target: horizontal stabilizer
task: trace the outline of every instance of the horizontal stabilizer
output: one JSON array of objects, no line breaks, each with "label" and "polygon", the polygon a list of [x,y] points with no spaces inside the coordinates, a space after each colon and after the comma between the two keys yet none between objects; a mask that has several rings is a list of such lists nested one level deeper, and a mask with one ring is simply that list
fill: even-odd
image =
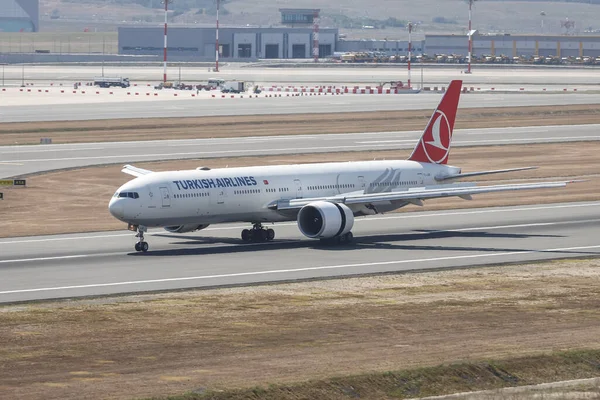
[{"label": "horizontal stabilizer", "polygon": [[153,171],[148,170],[140,168],[130,165],[125,165],[121,171],[121,172],[137,177],[139,177],[152,173]]},{"label": "horizontal stabilizer", "polygon": [[452,175],[443,175],[437,176],[434,178],[438,181],[453,180],[471,177],[486,175],[514,172],[528,170],[537,169],[537,166],[532,166],[530,167],[526,167],[516,168],[497,170],[483,171],[467,173],[463,173]]}]

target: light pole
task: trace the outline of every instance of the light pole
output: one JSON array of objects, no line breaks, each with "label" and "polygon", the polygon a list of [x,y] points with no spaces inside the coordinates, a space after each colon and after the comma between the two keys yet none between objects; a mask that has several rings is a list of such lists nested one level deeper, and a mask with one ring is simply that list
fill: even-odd
[{"label": "light pole", "polygon": [[541,11],[543,12],[540,12],[541,20],[541,34],[545,33],[544,32],[544,18],[546,15],[545,11]]},{"label": "light pole", "polygon": [[319,19],[319,15],[320,9],[314,9],[313,12],[313,58],[315,63],[318,63],[320,54],[319,53],[319,23],[320,23]]},{"label": "light pole", "polygon": [[216,56],[215,60],[216,60],[215,68],[215,72],[219,72],[219,18],[220,0],[216,0],[216,52]]},{"label": "light pole", "polygon": [[168,4],[172,3],[174,1],[172,0],[162,0],[164,7],[165,16],[164,25],[164,47],[163,62],[164,66],[163,73],[163,83],[166,83],[167,79],[167,34],[168,12]]},{"label": "light pole", "polygon": [[473,3],[477,0],[467,0],[469,4],[469,11],[468,32],[468,70],[465,72],[469,74],[471,73],[472,51],[472,7]]},{"label": "light pole", "polygon": [[408,88],[410,91],[411,87],[411,68],[412,48],[412,32],[413,26],[411,22],[409,22],[408,25],[409,38],[408,43]]},{"label": "light pole", "polygon": [[103,36],[102,53],[102,77],[104,77],[104,69],[105,51],[105,37]]}]

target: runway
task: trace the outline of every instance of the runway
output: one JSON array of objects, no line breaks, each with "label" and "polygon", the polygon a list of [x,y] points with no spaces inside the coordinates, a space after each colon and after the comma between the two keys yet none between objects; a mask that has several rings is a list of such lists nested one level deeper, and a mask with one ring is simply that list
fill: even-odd
[{"label": "runway", "polygon": [[[143,161],[160,160],[189,159],[193,158],[206,159],[223,157],[271,155],[372,150],[405,149],[413,149],[423,131],[405,131],[345,134],[295,135],[209,139],[92,143],[32,146],[0,146],[0,178],[19,176],[38,172],[111,163],[130,163]],[[567,126],[550,126],[474,129],[466,129],[456,130],[453,137],[453,146],[479,146],[511,144],[542,143],[600,140],[600,125],[571,125]]]},{"label": "runway", "polygon": [[[3,92],[4,105],[0,106],[0,122],[21,122],[110,119],[167,117],[172,118],[212,116],[350,112],[397,110],[434,110],[441,98],[441,94],[425,92],[418,94],[386,95],[333,95],[289,97],[265,98],[191,98],[169,97],[165,100],[156,99],[138,100],[134,97],[93,103],[80,95],[62,94],[69,97],[69,104],[59,104],[60,93],[49,96],[45,94],[22,93],[11,96],[27,96],[28,104],[11,105],[11,97]],[[474,93],[461,96],[460,105],[461,109],[468,108],[588,104],[600,104],[600,94],[571,93],[564,94],[492,93]]]},{"label": "runway", "polygon": [[0,302],[9,302],[82,296],[219,286],[417,270],[424,270],[569,257],[599,256],[600,250],[597,233],[600,222],[600,202],[589,202],[480,209],[390,214],[356,220],[354,231],[356,238],[355,244],[343,247],[326,247],[301,235],[294,222],[276,225],[277,240],[267,244],[244,244],[238,237],[244,224],[220,225],[193,234],[173,235],[161,230],[152,232],[146,237],[151,246],[149,254],[133,253],[134,238],[131,232],[102,232],[43,237],[0,239]]}]

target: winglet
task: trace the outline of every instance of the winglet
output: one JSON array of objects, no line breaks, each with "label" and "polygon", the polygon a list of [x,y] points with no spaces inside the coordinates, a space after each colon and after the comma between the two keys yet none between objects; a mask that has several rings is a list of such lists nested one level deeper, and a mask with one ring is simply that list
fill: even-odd
[{"label": "winglet", "polygon": [[130,165],[125,165],[121,171],[121,172],[137,177],[139,177],[152,173],[153,171],[148,170],[140,168]]},{"label": "winglet", "polygon": [[442,164],[447,164],[450,149],[453,129],[461,91],[462,84],[462,80],[453,80],[448,87],[446,92],[432,116],[422,136],[408,160],[427,163]]}]

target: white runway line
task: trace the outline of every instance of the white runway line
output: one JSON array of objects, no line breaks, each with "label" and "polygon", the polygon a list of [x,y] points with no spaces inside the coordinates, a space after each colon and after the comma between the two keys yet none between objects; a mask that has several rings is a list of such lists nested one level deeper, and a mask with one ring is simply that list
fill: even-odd
[{"label": "white runway line", "polygon": [[[265,275],[274,274],[283,274],[312,271],[342,269],[379,266],[429,262],[437,261],[460,260],[484,258],[503,257],[518,255],[540,253],[552,253],[582,250],[600,249],[600,245],[588,246],[544,249],[498,253],[440,257],[406,260],[387,261],[367,263],[335,265],[327,266],[309,267],[293,269],[273,270],[226,274],[188,277],[167,278],[148,280],[118,282],[52,287],[1,291],[0,295],[39,292],[94,288],[137,285],[172,282],[177,282],[197,280],[203,280]],[[369,271],[364,271],[364,273],[369,273]]]}]

